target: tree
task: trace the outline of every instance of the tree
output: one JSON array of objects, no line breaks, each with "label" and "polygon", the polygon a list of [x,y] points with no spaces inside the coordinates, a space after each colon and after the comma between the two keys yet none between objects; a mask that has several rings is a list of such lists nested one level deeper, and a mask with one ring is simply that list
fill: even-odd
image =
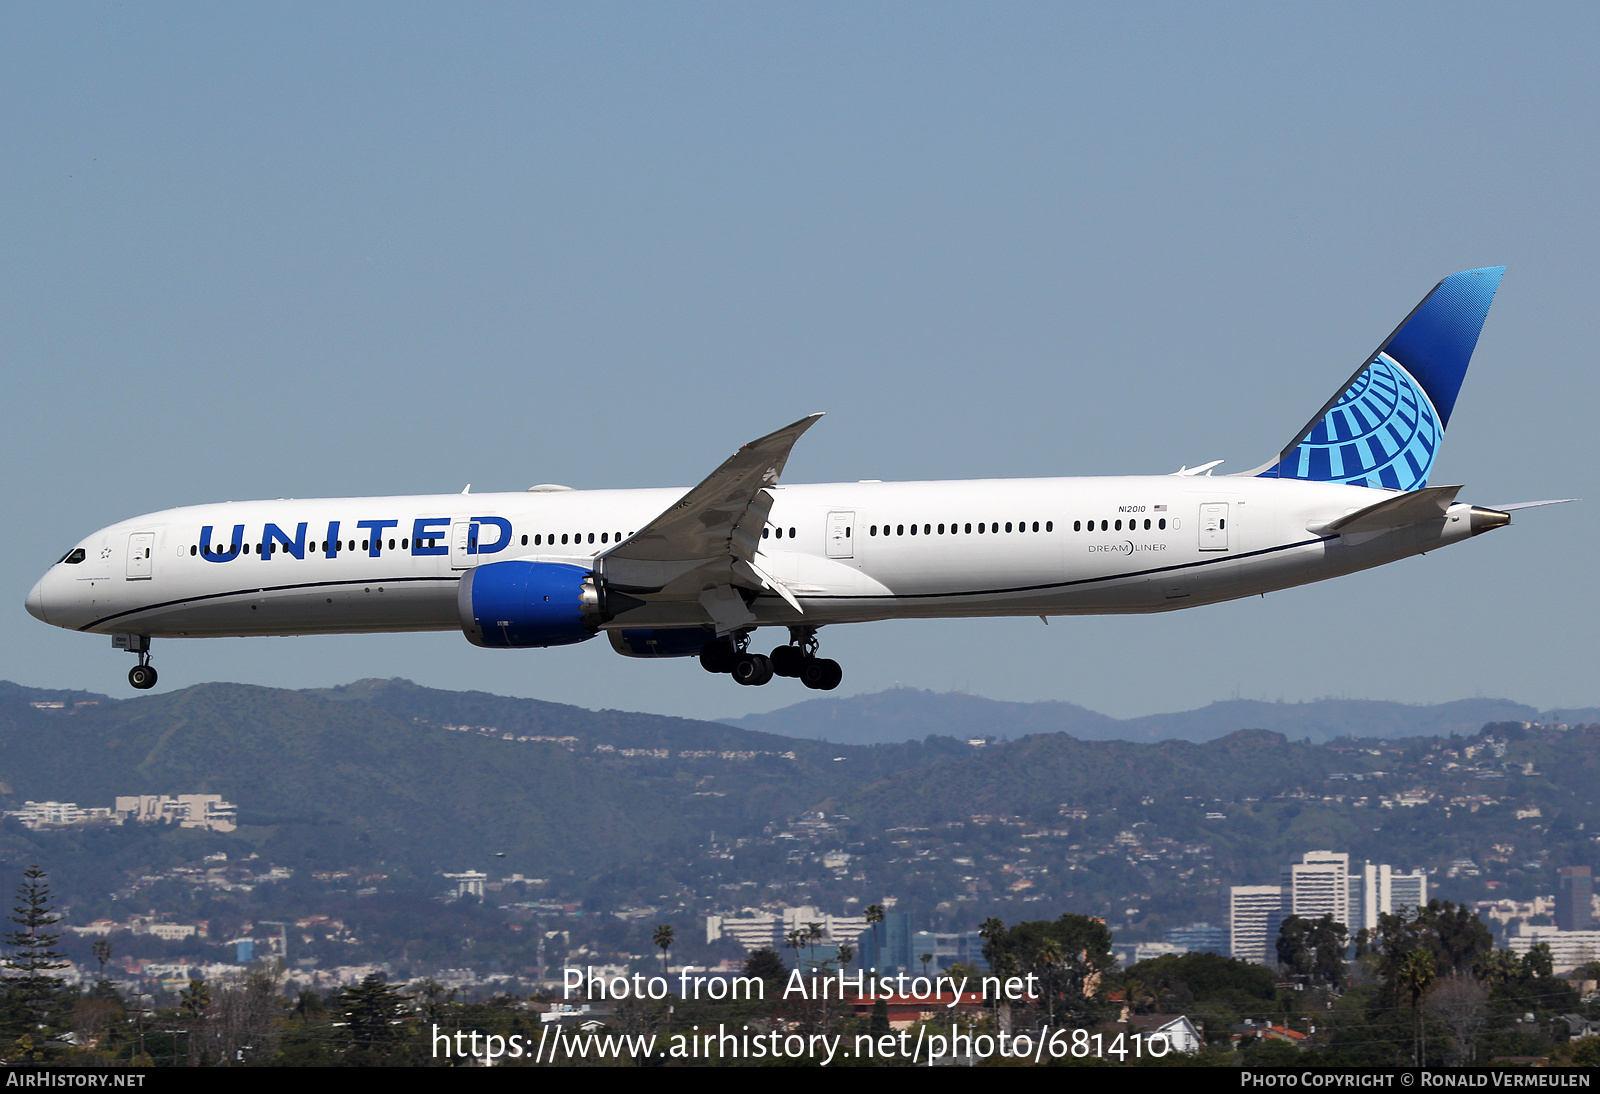
[{"label": "tree", "polygon": [[756,977],[767,983],[770,988],[776,985],[781,985],[788,975],[789,970],[779,954],[768,946],[751,952],[744,963],[743,972],[746,977]]},{"label": "tree", "polygon": [[[18,928],[0,935],[0,941],[8,951],[0,961],[6,972],[6,987],[10,1002],[20,1011],[19,1018],[31,1029],[52,1019],[62,1003],[64,982],[51,973],[68,966],[65,956],[54,949],[61,936],[52,930],[61,918],[53,913],[46,872],[36,864],[27,869],[17,890],[17,901],[10,919]],[[25,1035],[28,1029],[16,1031]]]},{"label": "tree", "polygon": [[1414,1027],[1414,1058],[1417,1066],[1423,1066],[1425,1051],[1424,1033],[1419,1007],[1421,999],[1435,979],[1435,966],[1432,951],[1419,949],[1406,954],[1400,965],[1400,980],[1411,996]]},{"label": "tree", "polygon": [[873,933],[874,948],[873,959],[875,966],[881,967],[883,963],[880,937],[879,932],[885,917],[884,907],[877,902],[868,906],[865,910],[864,916],[867,922],[871,926]]},{"label": "tree", "polygon": [[924,975],[928,976],[928,966],[933,959],[934,955],[930,953],[924,953],[919,956],[924,969]]},{"label": "tree", "polygon": [[93,955],[98,962],[100,970],[99,979],[105,980],[105,966],[110,961],[113,954],[112,946],[108,939],[102,937],[96,940],[92,948]]},{"label": "tree", "polygon": [[673,943],[674,933],[672,927],[666,923],[656,926],[652,936],[654,944],[662,950],[663,970],[663,977],[668,974],[668,952]]},{"label": "tree", "polygon": [[366,977],[358,986],[345,988],[333,993],[329,1000],[332,1009],[345,1019],[349,1039],[348,1047],[361,1055],[383,1056],[388,1055],[399,1036],[396,1026],[406,1013],[406,999],[396,990],[387,984],[381,975],[375,973]]},{"label": "tree", "polygon": [[1553,956],[1548,943],[1539,943],[1529,948],[1522,960],[1524,976],[1530,979],[1544,979],[1553,976]]},{"label": "tree", "polygon": [[1455,1050],[1449,1062],[1458,1066],[1471,1063],[1475,1058],[1475,1040],[1485,1025],[1489,991],[1479,980],[1470,975],[1455,974],[1437,983],[1428,997],[1426,1012],[1439,1021],[1450,1033],[1455,1043]]}]

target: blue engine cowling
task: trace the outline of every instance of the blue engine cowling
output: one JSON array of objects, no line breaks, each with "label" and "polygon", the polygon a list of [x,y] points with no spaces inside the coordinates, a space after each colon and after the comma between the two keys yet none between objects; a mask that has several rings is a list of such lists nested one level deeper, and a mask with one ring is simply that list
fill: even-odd
[{"label": "blue engine cowling", "polygon": [[706,643],[715,637],[715,629],[710,627],[617,629],[608,631],[608,636],[615,651],[625,656],[651,658],[698,656]]},{"label": "blue engine cowling", "polygon": [[491,648],[523,648],[568,645],[594,638],[600,625],[609,619],[605,584],[588,568],[568,564],[510,560],[477,566],[462,576],[458,591],[458,613],[465,636],[475,645]]}]

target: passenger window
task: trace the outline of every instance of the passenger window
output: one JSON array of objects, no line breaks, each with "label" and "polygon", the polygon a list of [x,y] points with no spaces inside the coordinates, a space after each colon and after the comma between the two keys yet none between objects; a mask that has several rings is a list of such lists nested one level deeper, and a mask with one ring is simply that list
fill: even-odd
[{"label": "passenger window", "polygon": [[524,534],[521,538],[521,545],[527,546],[529,541],[529,537]]},{"label": "passenger window", "polygon": [[561,541],[564,545],[568,543],[568,534],[563,533],[561,539]]},{"label": "passenger window", "polygon": [[191,546],[191,550],[190,552],[191,556],[195,556],[197,553],[197,546]]},{"label": "passenger window", "polygon": [[904,525],[896,525],[897,529],[896,534],[903,536],[904,534]]},{"label": "passenger window", "polygon": [[972,534],[972,525],[968,522],[965,526],[965,534]]},{"label": "passenger window", "polygon": [[1073,528],[1074,531],[1081,531],[1081,521],[1074,521]]},{"label": "passenger window", "polygon": [[789,538],[793,539],[796,535],[796,529],[793,527],[789,527]]},{"label": "passenger window", "polygon": [[390,550],[394,550],[396,546],[395,539],[390,539],[388,542],[388,547]]},{"label": "passenger window", "polygon": [[593,544],[595,541],[595,533],[589,533],[587,539],[588,543]]},{"label": "passenger window", "polygon": [[872,525],[869,529],[869,535],[875,537],[877,534],[877,525]]},{"label": "passenger window", "polygon": [[1046,522],[1046,531],[1048,532],[1053,531],[1053,522]]},{"label": "passenger window", "polygon": [[542,544],[542,535],[537,533],[534,537],[534,545],[538,546]]},{"label": "passenger window", "polygon": [[762,538],[765,539],[769,538],[770,532],[770,528],[764,527],[762,533]]},{"label": "passenger window", "polygon": [[1006,522],[1005,527],[1005,531],[1009,534],[1012,530],[1012,522]]},{"label": "passenger window", "polygon": [[938,526],[938,534],[945,535],[945,524],[941,523]]},{"label": "passenger window", "polygon": [[609,533],[602,532],[601,535],[601,543],[604,544],[609,542]]},{"label": "passenger window", "polygon": [[1166,529],[1167,523],[1166,518],[1160,518],[1158,525],[1159,529],[1164,530]]},{"label": "passenger window", "polygon": [[918,531],[918,526],[914,524],[910,526],[910,534],[913,536],[917,535]]},{"label": "passenger window", "polygon": [[1114,527],[1116,531],[1121,531],[1123,523],[1122,520],[1119,519],[1115,521]]},{"label": "passenger window", "polygon": [[1040,529],[1039,522],[1035,521],[1032,524],[1032,531],[1037,533]]},{"label": "passenger window", "polygon": [[978,529],[978,534],[982,535],[986,533],[986,522],[980,522],[977,527]]}]

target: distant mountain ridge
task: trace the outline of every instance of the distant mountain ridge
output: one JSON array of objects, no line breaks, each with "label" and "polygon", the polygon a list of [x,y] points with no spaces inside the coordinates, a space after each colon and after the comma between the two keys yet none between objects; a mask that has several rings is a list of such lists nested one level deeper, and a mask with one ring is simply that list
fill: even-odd
[{"label": "distant mountain ridge", "polygon": [[1217,701],[1195,710],[1120,720],[1065,701],[1005,702],[964,693],[900,688],[851,697],[813,699],[767,713],[721,720],[730,726],[797,738],[856,745],[902,742],[935,734],[966,739],[984,737],[1015,739],[1031,734],[1065,733],[1082,740],[1148,742],[1173,739],[1203,744],[1242,729],[1264,729],[1320,744],[1342,737],[1394,738],[1476,733],[1485,723],[1512,721],[1600,722],[1600,708],[1564,708],[1547,712],[1506,699],[1465,699],[1432,705],[1412,705],[1380,700],[1324,699],[1294,703],[1235,700]]}]

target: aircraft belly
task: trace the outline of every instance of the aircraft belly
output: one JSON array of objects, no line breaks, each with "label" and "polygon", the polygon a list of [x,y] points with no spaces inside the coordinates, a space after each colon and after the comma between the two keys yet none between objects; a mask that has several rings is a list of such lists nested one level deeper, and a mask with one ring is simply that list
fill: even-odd
[{"label": "aircraft belly", "polygon": [[205,637],[388,632],[459,629],[456,606],[457,579],[453,578],[330,584],[296,588],[248,590],[155,604],[142,612],[126,610],[86,629],[102,633],[134,632],[157,637]]}]

